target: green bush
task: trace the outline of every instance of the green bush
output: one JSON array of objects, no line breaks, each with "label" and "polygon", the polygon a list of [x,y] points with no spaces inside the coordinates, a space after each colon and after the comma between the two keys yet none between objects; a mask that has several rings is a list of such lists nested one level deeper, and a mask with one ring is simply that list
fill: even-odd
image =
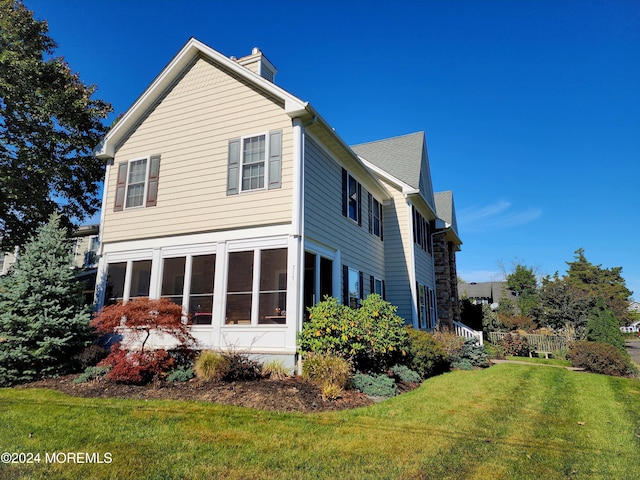
[{"label": "green bush", "polygon": [[84,372],[77,377],[73,382],[78,384],[80,383],[84,383],[100,379],[104,377],[108,373],[110,369],[107,367],[90,366],[85,368]]},{"label": "green bush", "polygon": [[394,377],[403,382],[408,383],[419,383],[423,380],[420,375],[405,365],[394,365],[390,370]]},{"label": "green bush", "polygon": [[625,345],[625,339],[619,327],[619,323],[612,311],[607,306],[602,298],[598,298],[596,304],[590,312],[586,327],[586,336],[588,341],[607,343],[612,345],[622,352],[626,352]]},{"label": "green bush", "polygon": [[184,382],[189,380],[195,376],[195,372],[194,372],[193,368],[189,368],[182,366],[180,366],[169,373],[166,379],[167,383]]},{"label": "green bush", "polygon": [[229,370],[229,361],[222,355],[220,353],[209,350],[203,350],[198,356],[195,361],[194,368],[195,373],[198,378],[205,381],[216,380],[220,380],[226,375]]},{"label": "green bush", "polygon": [[384,371],[400,361],[405,356],[409,338],[404,328],[404,320],[396,315],[397,308],[384,300],[378,294],[373,294],[364,299],[359,309],[355,310],[338,303],[337,299],[329,297],[309,309],[309,321],[305,323],[299,337],[299,350],[304,355],[310,353],[338,355],[350,361],[356,369],[363,370]]},{"label": "green bush", "polygon": [[610,344],[587,341],[575,342],[570,348],[568,356],[574,367],[583,369],[588,372],[597,373],[615,376],[633,376],[637,375],[637,369],[632,363],[629,357],[621,352],[614,346]]},{"label": "green bush", "polygon": [[385,374],[368,374],[358,373],[353,376],[352,383],[353,388],[367,395],[382,397],[392,397],[398,394],[398,389],[394,379]]},{"label": "green bush", "polygon": [[504,358],[504,355],[503,350],[501,346],[494,345],[490,343],[485,342],[483,346],[484,351],[488,358],[495,358],[499,359]]},{"label": "green bush", "polygon": [[334,385],[342,389],[346,388],[351,377],[351,367],[348,361],[339,356],[330,354],[309,354],[303,359],[302,370],[302,377],[318,385],[323,388],[328,385]]},{"label": "green bush", "polygon": [[487,355],[483,347],[473,338],[466,338],[464,342],[460,353],[458,359],[467,361],[474,367],[484,368],[489,366],[489,363]]},{"label": "green bush", "polygon": [[408,364],[411,369],[415,371],[424,379],[445,372],[450,368],[446,358],[446,353],[442,346],[435,340],[434,336],[429,333],[415,329],[411,327],[406,328],[408,336]]}]

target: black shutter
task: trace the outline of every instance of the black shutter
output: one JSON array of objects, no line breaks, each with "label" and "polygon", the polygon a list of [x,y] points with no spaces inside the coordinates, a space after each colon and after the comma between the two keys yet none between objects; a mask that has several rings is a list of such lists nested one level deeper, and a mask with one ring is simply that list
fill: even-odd
[{"label": "black shutter", "polygon": [[375,293],[375,277],[371,275],[370,278],[370,293]]},{"label": "black shutter", "polygon": [[380,235],[380,239],[383,240],[384,240],[383,228],[383,205],[384,204],[380,203],[379,209],[379,215]]},{"label": "black shutter", "polygon": [[157,205],[157,200],[159,177],[160,155],[154,155],[150,157],[150,163],[147,192],[146,207],[151,207]]},{"label": "black shutter", "polygon": [[[364,281],[364,277],[363,272],[358,272],[359,276],[359,290],[358,294],[359,296],[359,300],[362,300],[364,297],[364,284],[363,286]],[[359,301],[358,304],[360,303]]]},{"label": "black shutter", "polygon": [[386,299],[386,285],[385,280],[382,280],[382,296],[385,301]]},{"label": "black shutter", "polygon": [[116,191],[114,207],[114,211],[122,211],[124,207],[126,186],[127,174],[128,166],[128,162],[123,162],[118,164],[117,180],[116,187]]},{"label": "black shutter", "polygon": [[343,216],[348,217],[348,175],[346,170],[342,167],[342,212]]},{"label": "black shutter", "polygon": [[349,306],[349,281],[348,276],[349,272],[348,267],[349,266],[343,265],[342,272],[342,277],[343,275],[342,282],[343,290],[342,294],[343,298],[343,304]]},{"label": "black shutter", "polygon": [[358,213],[358,225],[361,226],[362,224],[362,202],[361,185],[358,181],[357,184],[357,193]]},{"label": "black shutter", "polygon": [[371,193],[367,193],[368,207],[369,214],[368,219],[368,229],[369,233],[373,233],[373,204],[372,197]]}]

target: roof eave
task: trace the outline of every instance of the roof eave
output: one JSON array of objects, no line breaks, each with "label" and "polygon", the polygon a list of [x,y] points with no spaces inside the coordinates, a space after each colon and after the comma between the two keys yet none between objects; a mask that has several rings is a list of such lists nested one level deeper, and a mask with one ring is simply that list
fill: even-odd
[{"label": "roof eave", "polygon": [[94,155],[100,159],[107,160],[113,158],[115,154],[115,147],[135,125],[143,113],[147,111],[164,91],[168,88],[178,75],[199,55],[211,58],[236,74],[247,79],[277,98],[281,99],[284,103],[286,112],[304,111],[307,104],[264,78],[218,52],[194,38],[191,38],[154,80],[150,85],[106,135],[94,151]]}]

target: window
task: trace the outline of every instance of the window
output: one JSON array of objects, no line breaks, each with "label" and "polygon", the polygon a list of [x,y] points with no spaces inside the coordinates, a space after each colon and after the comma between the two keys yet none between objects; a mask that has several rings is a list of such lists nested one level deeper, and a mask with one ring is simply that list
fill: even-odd
[{"label": "window", "polygon": [[375,276],[371,276],[370,279],[370,289],[371,293],[374,293],[379,295],[383,298],[385,298],[385,289],[384,280],[379,279],[374,277]]},{"label": "window", "polygon": [[132,262],[131,271],[131,285],[129,295],[130,298],[137,297],[148,297],[150,289],[150,280],[152,260],[144,260],[142,261],[136,261]]},{"label": "window", "polygon": [[177,258],[170,258],[164,259],[163,266],[163,275],[161,291],[161,296],[169,299],[173,302],[179,305],[183,305],[184,280],[186,257],[179,257]]},{"label": "window", "polygon": [[229,141],[228,160],[228,172],[227,195],[232,195],[246,191],[281,188],[281,169],[282,131],[278,130],[263,134],[246,137]]},{"label": "window", "polygon": [[0,275],[2,275],[4,270],[5,259],[6,255],[4,252],[0,252]]},{"label": "window", "polygon": [[286,323],[286,304],[287,282],[287,249],[261,250],[260,275],[260,284],[258,322],[260,324],[282,324]]},{"label": "window", "polygon": [[359,308],[361,299],[364,297],[363,286],[363,273],[347,266],[343,264],[343,303],[352,308]]},{"label": "window", "polygon": [[147,159],[144,159],[130,162],[127,183],[126,198],[125,207],[128,208],[142,206],[147,174]]},{"label": "window", "polygon": [[369,232],[382,239],[383,237],[382,214],[382,204],[375,199],[371,194],[368,194],[369,208]]},{"label": "window", "polygon": [[251,324],[253,284],[253,269],[254,251],[248,251],[246,252],[235,252],[229,253],[228,269],[227,292],[226,324]]},{"label": "window", "polygon": [[418,285],[418,310],[419,324],[419,328],[427,328],[427,320],[428,316],[427,307],[427,296],[425,291],[426,287],[423,285]]},{"label": "window", "polygon": [[125,261],[120,263],[113,263],[108,265],[107,272],[106,292],[105,297],[105,305],[109,305],[117,303],[119,301],[123,300],[124,296],[124,290],[126,271],[127,265]]},{"label": "window", "polygon": [[191,320],[193,324],[211,324],[213,319],[213,298],[214,288],[215,262],[216,256],[213,254],[192,257],[190,284],[190,290],[188,304],[188,312],[191,316]]},{"label": "window", "polygon": [[362,207],[361,194],[361,184],[344,169],[342,169],[342,195],[343,193],[342,210],[343,215],[361,225],[361,211]]},{"label": "window", "polygon": [[265,166],[265,155],[266,139],[265,135],[254,137],[243,139],[242,172],[242,190],[254,190],[264,188]]},{"label": "window", "polygon": [[227,288],[226,324],[238,325],[259,324],[286,324],[287,284],[287,249],[266,249],[253,251],[233,252],[229,253]]},{"label": "window", "polygon": [[414,242],[418,245],[425,251],[431,254],[432,252],[431,224],[419,213],[415,207],[412,207],[413,215],[413,226]]},{"label": "window", "polygon": [[118,167],[114,211],[121,211],[125,208],[148,207],[155,206],[157,202],[158,185],[160,158],[160,155],[154,155],[148,158],[132,160],[132,161],[119,163]]},{"label": "window", "polygon": [[[184,306],[183,311],[189,314],[191,323],[198,325],[211,325],[213,317],[213,292],[215,268],[215,254],[189,257],[166,258],[163,263],[163,276],[161,292],[161,296],[169,299],[175,303]],[[191,272],[185,285],[185,275],[187,270]],[[190,264],[190,269],[186,268]]]}]

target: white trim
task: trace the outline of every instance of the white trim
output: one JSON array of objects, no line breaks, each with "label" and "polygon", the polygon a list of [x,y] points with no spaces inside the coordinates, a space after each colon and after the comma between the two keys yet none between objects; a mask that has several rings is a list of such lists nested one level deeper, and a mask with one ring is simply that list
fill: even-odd
[{"label": "white trim", "polygon": [[200,55],[220,64],[228,70],[255,85],[279,99],[284,101],[286,113],[297,116],[300,112],[305,112],[308,104],[277,86],[273,83],[218,52],[192,37],[152,82],[149,86],[127,111],[117,124],[110,131],[96,148],[94,154],[97,158],[106,159],[114,157],[116,147],[124,136],[135,126],[138,120],[157,100],[171,85],[189,65],[196,61]]},{"label": "white trim", "polygon": [[249,238],[255,241],[267,240],[273,237],[285,237],[291,233],[291,224],[283,224],[264,227],[258,227],[203,233],[184,235],[178,235],[137,240],[133,240],[109,243],[103,245],[103,254],[118,252],[126,252],[136,250],[163,248],[187,248],[193,246],[196,248],[204,248],[203,245],[213,245],[222,242],[247,239]]},{"label": "white trim", "polygon": [[[147,157],[131,159],[127,161],[127,171],[126,176],[124,197],[123,204],[123,210],[130,210],[142,208],[146,208],[146,203],[148,188],[149,173],[150,165],[151,161],[149,156]],[[145,170],[144,181],[135,184],[143,183],[143,190],[142,203],[139,205],[131,206],[127,206],[128,200],[128,190],[130,186],[129,181],[130,174],[131,170],[131,164],[135,162],[145,161]]]},{"label": "white trim", "polygon": [[417,306],[418,295],[416,283],[417,281],[416,265],[415,244],[413,237],[414,226],[413,222],[412,203],[407,198],[406,211],[409,219],[408,223],[409,247],[409,268],[408,268],[411,296],[412,302],[411,300],[412,323],[415,329],[419,329],[419,314]]},{"label": "white trim", "polygon": [[[269,180],[269,164],[270,142],[270,136],[268,130],[267,132],[241,136],[240,139],[240,149],[238,191],[239,194],[259,191],[268,190]],[[264,137],[265,144],[264,155],[262,161],[264,166],[263,183],[263,187],[255,188],[243,189],[243,175],[245,151],[244,146],[244,141],[247,139],[257,138],[259,137]]]}]

